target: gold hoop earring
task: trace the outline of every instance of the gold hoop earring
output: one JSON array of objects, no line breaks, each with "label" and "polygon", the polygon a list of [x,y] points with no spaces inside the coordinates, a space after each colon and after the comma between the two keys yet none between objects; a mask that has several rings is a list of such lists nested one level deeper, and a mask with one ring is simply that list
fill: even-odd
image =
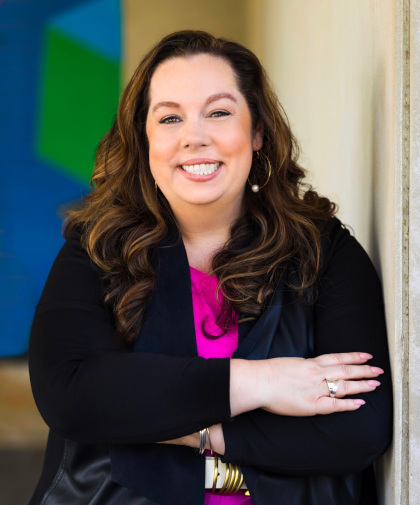
[{"label": "gold hoop earring", "polygon": [[[268,184],[269,180],[270,180],[272,169],[270,161],[267,156],[263,153],[261,153],[264,157],[268,166],[268,175],[267,179],[264,184],[261,187],[257,184],[252,184],[249,179],[249,176],[247,180],[248,180],[249,185],[250,183],[251,188],[254,193],[257,193]],[[261,157],[259,151],[256,151],[257,157]]]},{"label": "gold hoop earring", "polygon": [[154,182],[155,188],[155,192],[157,195],[158,190],[158,186],[156,181]]}]

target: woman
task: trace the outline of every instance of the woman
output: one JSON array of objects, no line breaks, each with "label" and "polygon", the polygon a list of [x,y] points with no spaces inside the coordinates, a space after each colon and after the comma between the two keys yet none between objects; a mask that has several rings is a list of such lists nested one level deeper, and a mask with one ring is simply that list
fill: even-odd
[{"label": "woman", "polygon": [[298,165],[295,142],[258,59],[244,47],[202,32],[184,31],[167,36],[143,59],[123,95],[114,124],[99,146],[92,181],[93,191],[82,209],[71,213],[64,230],[67,240],[52,269],[34,318],[30,349],[30,367],[34,395],[40,411],[51,428],[43,474],[30,504],[233,504],[376,504],[372,464],[388,448],[391,435],[391,390],[381,292],[375,272],[363,250],[334,217],[335,206],[302,184],[304,172]]}]

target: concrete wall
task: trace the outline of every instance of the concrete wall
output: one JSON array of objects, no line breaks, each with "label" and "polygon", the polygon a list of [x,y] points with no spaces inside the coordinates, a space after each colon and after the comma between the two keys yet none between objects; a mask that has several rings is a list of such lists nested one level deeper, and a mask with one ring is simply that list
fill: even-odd
[{"label": "concrete wall", "polygon": [[373,176],[375,167],[394,164],[395,88],[394,66],[395,62],[395,2],[391,0],[365,0],[361,2],[338,0],[307,1],[267,0],[265,4],[264,25],[265,63],[276,85],[278,94],[303,149],[302,162],[310,171],[311,180],[319,190],[339,203],[341,220],[354,227],[357,236],[367,249],[372,250],[371,235]]},{"label": "concrete wall", "polygon": [[252,0],[183,0],[158,0],[154,2],[147,0],[124,0],[124,9],[125,30],[124,34],[125,62],[124,79],[128,80],[144,54],[163,36],[177,30],[188,29],[204,30],[218,36],[224,36],[250,46],[255,44],[255,39],[259,40],[258,33],[252,32],[252,37],[250,27],[254,23],[259,11],[255,7]]},{"label": "concrete wall", "polygon": [[[408,2],[396,0],[366,0],[362,1],[334,0],[311,1],[305,0],[265,0],[263,4],[263,51],[265,63],[275,83],[279,97],[287,112],[292,126],[303,148],[301,163],[311,171],[310,179],[319,191],[336,201],[340,207],[339,216],[343,222],[353,227],[357,238],[368,251],[375,263],[383,282],[395,394],[395,434],[393,447],[378,465],[377,472],[380,485],[381,502],[391,505],[409,502],[409,479],[416,479],[409,465],[409,400],[417,402],[420,391],[408,389],[408,377],[413,378],[413,368],[408,369],[408,346],[413,345],[414,333],[408,341],[408,316],[417,317],[409,308],[408,275],[408,184],[409,166],[408,139],[410,131],[407,97],[407,74],[409,79]],[[419,437],[411,439],[411,466],[419,466]],[[414,270],[410,269],[410,289],[414,292],[419,266],[415,261],[416,251],[410,248]],[[420,413],[412,405],[411,416]],[[419,192],[419,187],[411,187],[412,193]]]},{"label": "concrete wall", "polygon": [[411,63],[410,102],[410,140],[409,203],[409,341],[409,404],[410,408],[409,425],[409,477],[410,503],[420,503],[420,433],[420,389],[419,385],[420,341],[420,227],[419,219],[420,213],[420,51],[420,0],[411,0],[410,25],[411,23],[410,52]]}]

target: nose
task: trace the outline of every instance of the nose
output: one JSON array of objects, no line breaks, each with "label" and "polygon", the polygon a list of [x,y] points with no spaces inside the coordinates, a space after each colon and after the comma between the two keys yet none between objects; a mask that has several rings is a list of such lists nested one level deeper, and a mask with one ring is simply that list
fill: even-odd
[{"label": "nose", "polygon": [[209,136],[202,121],[198,118],[184,120],[182,132],[182,147],[195,149],[203,146],[207,146],[210,141]]}]

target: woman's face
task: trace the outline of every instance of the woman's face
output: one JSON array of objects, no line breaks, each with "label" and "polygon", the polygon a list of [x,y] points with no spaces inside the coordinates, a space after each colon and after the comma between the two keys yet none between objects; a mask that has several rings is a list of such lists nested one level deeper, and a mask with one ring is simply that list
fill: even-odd
[{"label": "woman's face", "polygon": [[207,54],[200,54],[188,57],[179,57],[165,61],[153,73],[150,88],[150,103],[146,124],[146,131],[149,143],[149,161],[153,177],[175,212],[199,205],[218,205],[239,214],[247,179],[251,167],[253,151],[262,147],[262,128],[253,131],[250,112],[245,99],[238,89],[235,76],[231,67],[225,60]]}]

